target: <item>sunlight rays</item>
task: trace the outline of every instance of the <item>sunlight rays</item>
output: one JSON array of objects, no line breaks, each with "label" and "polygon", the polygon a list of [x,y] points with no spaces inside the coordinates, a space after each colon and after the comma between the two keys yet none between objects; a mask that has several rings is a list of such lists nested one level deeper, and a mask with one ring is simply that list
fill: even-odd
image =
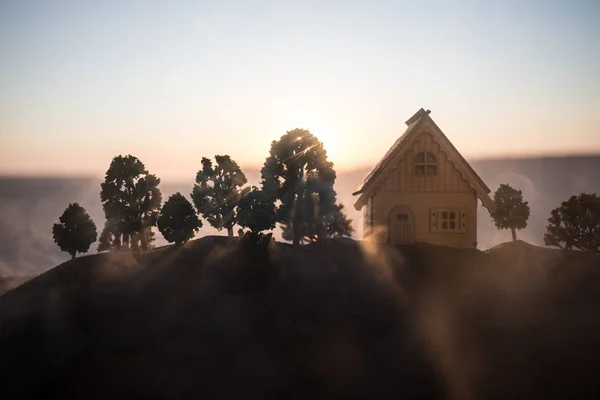
[{"label": "sunlight rays", "polygon": [[307,129],[321,141],[328,155],[328,159],[336,164],[343,161],[343,142],[339,140],[339,136],[336,132],[334,123],[326,119],[326,117],[310,110],[306,110],[301,108],[297,108],[284,114],[280,122],[281,129],[283,132],[296,128]]}]

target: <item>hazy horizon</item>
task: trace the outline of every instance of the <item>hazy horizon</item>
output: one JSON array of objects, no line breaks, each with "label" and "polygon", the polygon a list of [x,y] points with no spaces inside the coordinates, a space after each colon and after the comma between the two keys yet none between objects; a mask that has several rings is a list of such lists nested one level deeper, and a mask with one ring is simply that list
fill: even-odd
[{"label": "hazy horizon", "polygon": [[[61,177],[43,178],[0,177],[0,275],[34,275],[53,267],[69,258],[68,254],[62,253],[53,241],[51,228],[69,203],[78,202],[87,210],[100,230],[105,220],[100,199],[100,183],[103,177],[69,178]],[[572,195],[584,192],[597,192],[600,185],[600,155],[595,156],[575,157],[503,159],[470,162],[472,166],[494,192],[501,183],[507,183],[523,191],[525,200],[529,202],[532,212],[527,228],[518,232],[518,238],[532,244],[543,246],[542,238],[550,211]],[[345,205],[345,210],[349,218],[353,219],[354,239],[362,239],[362,213],[352,208],[357,196],[352,196],[352,192],[370,169],[366,168],[349,172],[339,171],[335,186],[338,201]],[[478,249],[486,249],[512,239],[509,231],[500,231],[496,229],[487,210],[478,206]],[[194,183],[193,176],[183,180],[162,179],[160,187],[164,199],[178,190],[188,198]],[[227,234],[211,227],[205,222],[197,236]],[[257,184],[260,177],[258,169],[244,169],[250,184]],[[157,245],[167,244],[161,234],[155,228]],[[280,228],[275,228],[274,235],[280,240]],[[90,248],[90,254],[96,253],[97,243]]]},{"label": "hazy horizon", "polygon": [[[486,157],[473,157],[466,160],[471,164],[514,161],[536,161],[570,159],[597,159],[600,155],[600,151],[595,152],[589,152],[541,154],[527,155],[528,154]],[[4,173],[0,172],[0,178],[7,179],[45,179],[50,180],[59,179],[94,179],[103,180],[112,159],[112,156],[107,162],[105,167],[92,172],[82,173],[70,171],[66,173],[59,173],[51,171],[47,172],[43,171],[32,173],[26,171],[14,173]],[[175,174],[169,174],[162,176],[150,169],[150,173],[154,173],[163,183],[179,185],[192,182],[193,183],[197,172],[201,167],[200,159],[197,168],[191,169],[185,173],[180,172]],[[363,165],[358,165],[353,167],[341,168],[334,167],[338,174],[353,174],[357,173],[367,175],[370,170],[375,167],[375,163],[371,164],[366,163]],[[252,165],[253,166],[240,165],[241,170],[246,174],[257,175],[254,184],[258,184],[262,164]],[[122,153],[122,155],[129,154],[136,155],[132,152],[130,153]],[[145,168],[149,168],[147,164]]]},{"label": "hazy horizon", "polygon": [[404,121],[421,107],[432,110],[431,116],[467,160],[495,157],[585,153],[600,153],[600,46],[596,45],[600,32],[600,2],[590,1],[432,1],[427,3],[370,1],[289,2],[131,1],[39,1],[0,2],[0,175],[102,175],[115,154],[134,154],[144,162],[150,171],[165,179],[192,174],[199,168],[201,157],[228,154],[246,169],[259,168],[268,154],[271,141],[295,127],[307,128],[323,141],[331,159],[340,171],[372,167],[405,129]]}]

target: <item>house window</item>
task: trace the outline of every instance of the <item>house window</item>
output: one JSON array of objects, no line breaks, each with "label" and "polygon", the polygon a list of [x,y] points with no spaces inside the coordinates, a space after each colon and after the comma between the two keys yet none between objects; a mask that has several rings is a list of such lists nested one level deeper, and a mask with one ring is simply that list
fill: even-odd
[{"label": "house window", "polygon": [[432,208],[430,214],[430,231],[433,233],[463,233],[467,232],[467,212],[463,209]]},{"label": "house window", "polygon": [[431,153],[426,152],[422,152],[417,154],[414,159],[414,167],[415,175],[437,175],[437,161],[435,156]]},{"label": "house window", "polygon": [[398,223],[399,222],[408,221],[408,214],[404,213],[399,213],[396,215]]}]

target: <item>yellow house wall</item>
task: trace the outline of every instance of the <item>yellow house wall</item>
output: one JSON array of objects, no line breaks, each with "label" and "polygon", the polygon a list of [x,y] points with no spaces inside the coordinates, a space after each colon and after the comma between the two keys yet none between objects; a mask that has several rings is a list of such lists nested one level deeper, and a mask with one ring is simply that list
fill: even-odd
[{"label": "yellow house wall", "polygon": [[[371,239],[384,242],[388,240],[389,215],[393,208],[401,205],[410,207],[414,215],[414,241],[456,247],[477,247],[477,197],[475,191],[434,139],[426,130],[404,146],[408,149],[404,151],[392,161],[393,168],[389,169],[383,179],[379,181],[370,196],[373,202],[372,221],[373,227]],[[467,211],[467,231],[462,233],[432,233],[430,226],[430,214],[432,208],[458,208]],[[435,155],[437,160],[437,173],[433,176],[414,175],[413,157],[420,152],[428,152]],[[364,226],[368,228],[367,214],[363,208]]]},{"label": "yellow house wall", "polygon": [[[373,198],[373,240],[381,242],[387,242],[390,213],[396,206],[408,206],[414,214],[414,236],[415,242],[424,242],[439,245],[466,248],[477,246],[477,198],[474,192],[452,193],[435,192],[427,193],[419,193],[415,192],[405,193],[381,192]],[[467,214],[467,228],[465,233],[454,232],[450,233],[432,233],[430,227],[430,214],[432,208],[448,208],[465,210]]]},{"label": "yellow house wall", "polygon": [[[383,189],[388,191],[429,192],[463,192],[470,191],[469,182],[463,178],[461,173],[449,159],[446,153],[440,149],[439,144],[434,141],[431,134],[425,132],[418,136],[416,140],[408,144],[410,148],[394,161],[395,166],[383,183]],[[428,152],[434,154],[437,160],[437,174],[433,176],[418,176],[414,175],[413,161],[414,156],[422,152]]]}]

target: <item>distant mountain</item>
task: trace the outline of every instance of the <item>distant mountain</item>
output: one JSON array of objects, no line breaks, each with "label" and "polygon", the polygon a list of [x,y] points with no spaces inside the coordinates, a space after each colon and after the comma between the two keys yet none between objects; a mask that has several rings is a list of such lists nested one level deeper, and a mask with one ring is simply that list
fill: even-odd
[{"label": "distant mountain", "polygon": [[[35,178],[6,178],[0,178],[0,276],[29,276],[38,274],[68,259],[68,255],[62,253],[52,241],[51,228],[70,201],[78,202],[85,207],[101,231],[104,221],[99,195],[101,182],[97,179]],[[583,192],[600,192],[600,156],[565,157],[481,160],[470,163],[493,191],[503,182],[523,190],[525,198],[530,202],[532,213],[528,228],[518,233],[519,238],[531,243],[540,245],[550,211],[571,195]],[[336,186],[339,201],[346,205],[345,209],[353,220],[357,238],[362,238],[362,226],[361,213],[353,208],[355,198],[351,194],[370,169],[361,169],[353,171],[338,171]],[[496,230],[485,209],[480,208],[478,222],[479,248],[485,249],[506,241],[510,240],[510,232]],[[190,182],[173,182],[163,181],[160,186],[165,199],[179,190],[188,197],[194,182]],[[257,184],[260,175],[258,171],[245,171],[251,184]],[[216,234],[215,230],[206,224],[197,236]],[[162,237],[158,233],[157,244],[164,244]],[[94,243],[91,250],[97,249]]]}]

